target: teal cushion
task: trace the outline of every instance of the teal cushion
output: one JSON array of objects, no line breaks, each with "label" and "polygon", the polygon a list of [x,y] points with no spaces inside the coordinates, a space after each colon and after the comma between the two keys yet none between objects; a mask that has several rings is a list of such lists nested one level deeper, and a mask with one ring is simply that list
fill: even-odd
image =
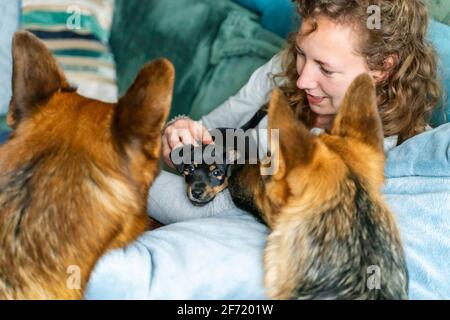
[{"label": "teal cushion", "polygon": [[450,101],[449,97],[450,89],[450,37],[449,39],[450,31],[450,26],[435,21],[431,21],[428,34],[428,38],[436,49],[439,56],[439,61],[438,70],[440,78],[441,78],[444,90],[444,99],[442,107],[437,109],[433,114],[431,123],[434,127],[450,121]]},{"label": "teal cushion", "polygon": [[291,0],[234,0],[234,1],[255,12],[261,16],[261,25],[266,29],[274,33],[283,38],[284,38],[293,30],[297,28],[299,20],[297,15],[294,9],[294,5]]},{"label": "teal cushion", "polygon": [[6,132],[1,132],[0,130],[0,144],[4,143],[8,138],[10,133],[5,131]]},{"label": "teal cushion", "polygon": [[430,12],[433,18],[437,21],[450,25],[450,1],[446,0],[427,0]]},{"label": "teal cushion", "polygon": [[117,0],[114,20],[112,28],[110,43],[116,59],[119,91],[122,95],[132,82],[139,69],[149,60],[161,57],[165,57],[173,62],[176,72],[176,78],[171,113],[171,117],[178,114],[186,114],[190,112],[192,103],[210,67],[210,57],[213,43],[222,21],[226,18],[230,10],[246,10],[230,0],[213,1],[209,0],[185,0],[169,1],[153,0],[139,1]]},{"label": "teal cushion", "polygon": [[248,80],[253,72],[281,50],[285,42],[279,37],[263,28],[254,18],[246,12],[240,11],[231,11],[221,25],[216,38],[213,43],[210,58],[209,60],[211,67],[206,75],[192,104],[192,109],[189,115],[194,119],[198,119],[202,116],[208,113],[225,101],[228,97],[233,96]]},{"label": "teal cushion", "polygon": [[9,131],[10,129],[6,122],[6,115],[0,115],[0,132],[2,132]]}]

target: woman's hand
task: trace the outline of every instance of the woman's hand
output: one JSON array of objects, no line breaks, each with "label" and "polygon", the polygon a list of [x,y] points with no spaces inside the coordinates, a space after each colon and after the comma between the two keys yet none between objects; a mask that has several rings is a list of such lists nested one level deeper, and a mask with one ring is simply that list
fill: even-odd
[{"label": "woman's hand", "polygon": [[205,144],[209,144],[213,142],[212,138],[208,131],[208,129],[201,125],[201,123],[188,118],[182,118],[177,120],[165,128],[162,137],[162,150],[163,158],[167,165],[173,168],[175,168],[170,158],[170,154],[173,149],[183,145],[190,144],[196,146],[200,143]]}]

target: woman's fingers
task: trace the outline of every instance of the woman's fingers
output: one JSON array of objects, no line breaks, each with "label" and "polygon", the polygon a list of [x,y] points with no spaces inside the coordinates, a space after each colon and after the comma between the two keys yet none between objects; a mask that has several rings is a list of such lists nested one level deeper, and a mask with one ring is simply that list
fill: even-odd
[{"label": "woman's fingers", "polygon": [[166,128],[162,137],[162,153],[164,161],[171,167],[174,167],[172,162],[170,158],[170,154],[172,150],[178,147],[185,145],[191,144],[195,146],[199,146],[199,143],[205,144],[209,144],[213,142],[213,140],[207,128],[206,128],[200,124],[202,123],[194,121],[190,119],[181,119]]},{"label": "woman's fingers", "polygon": [[201,140],[203,144],[209,144],[213,142],[212,136],[210,134],[207,128],[202,126],[201,129],[202,138]]},{"label": "woman's fingers", "polygon": [[170,157],[171,149],[168,142],[166,135],[163,135],[162,138],[162,153],[163,159],[168,166],[174,169],[175,168],[172,162]]},{"label": "woman's fingers", "polygon": [[202,125],[201,122],[192,121],[190,129],[196,141],[200,142],[203,144],[209,144],[213,142],[213,140],[207,128]]},{"label": "woman's fingers", "polygon": [[180,139],[183,145],[191,144],[195,146],[198,146],[198,144],[194,137],[189,130],[185,129],[181,129],[178,133]]},{"label": "woman's fingers", "polygon": [[182,145],[178,129],[173,127],[168,127],[167,130],[167,135],[166,133],[167,140],[171,150],[177,147]]}]

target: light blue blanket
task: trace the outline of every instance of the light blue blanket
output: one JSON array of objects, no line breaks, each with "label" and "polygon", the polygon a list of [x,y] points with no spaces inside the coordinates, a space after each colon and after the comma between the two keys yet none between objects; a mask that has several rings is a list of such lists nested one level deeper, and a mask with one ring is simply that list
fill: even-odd
[{"label": "light blue blanket", "polygon": [[415,137],[390,152],[385,170],[387,182],[383,191],[386,199],[392,211],[396,214],[404,245],[410,277],[410,297],[414,299],[450,299],[450,123]]},{"label": "light blue blanket", "polygon": [[[89,299],[264,299],[262,259],[265,238],[268,230],[243,211],[236,209],[229,209],[217,216],[175,223],[145,234],[128,248],[112,251],[100,260],[91,278],[87,295]],[[410,297],[414,299],[450,299],[450,123],[415,137],[389,152],[386,167],[386,184],[384,190],[387,202],[397,218],[403,240],[410,277]]]}]

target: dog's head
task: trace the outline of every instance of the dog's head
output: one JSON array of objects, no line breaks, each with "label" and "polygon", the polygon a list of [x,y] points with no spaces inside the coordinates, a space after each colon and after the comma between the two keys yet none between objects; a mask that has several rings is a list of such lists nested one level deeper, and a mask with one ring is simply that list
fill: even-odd
[{"label": "dog's head", "polygon": [[[310,208],[316,205],[331,204],[337,201],[343,182],[356,178],[370,190],[379,190],[384,179],[383,172],[384,159],[383,146],[383,134],[381,120],[377,109],[374,84],[368,75],[361,75],[355,79],[349,88],[333,124],[330,132],[315,136],[299,121],[295,118],[294,113],[281,91],[277,89],[273,92],[269,106],[269,129],[277,129],[279,133],[279,141],[274,141],[269,133],[271,161],[247,169],[232,177],[233,190],[231,190],[235,201],[248,209],[262,213],[268,219],[267,223],[271,225],[279,212],[285,207]],[[261,175],[263,170],[267,172],[268,166],[272,168],[272,175]]]},{"label": "dog's head", "polygon": [[[238,151],[232,150],[227,150],[215,144],[198,146],[187,145],[177,148],[172,151],[171,156],[177,170],[185,179],[187,190],[187,196],[193,205],[202,206],[213,200],[217,194],[224,190],[228,186],[229,165],[237,160]],[[175,156],[180,160],[183,158],[187,161],[174,161]],[[190,157],[184,157],[187,153]]]},{"label": "dog's head", "polygon": [[94,191],[109,191],[122,197],[132,196],[140,204],[145,201],[148,189],[158,170],[160,151],[160,131],[166,119],[170,107],[174,77],[174,69],[169,61],[162,59],[145,65],[126,94],[115,104],[101,102],[81,96],[71,87],[51,54],[42,42],[29,32],[23,31],[16,33],[13,40],[13,95],[10,103],[7,121],[13,130],[10,139],[1,147],[0,156],[1,173],[6,177],[7,173],[27,171],[32,172],[29,183],[35,183],[43,188],[51,186],[58,181],[61,188],[66,185],[76,188],[77,184]]}]

